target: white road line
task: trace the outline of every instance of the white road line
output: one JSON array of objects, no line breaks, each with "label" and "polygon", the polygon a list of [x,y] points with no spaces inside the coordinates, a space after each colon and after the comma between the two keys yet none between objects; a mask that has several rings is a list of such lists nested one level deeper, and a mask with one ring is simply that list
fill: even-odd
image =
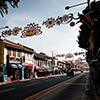
[{"label": "white road line", "polygon": [[14,90],[16,88],[9,88],[11,89],[1,90],[0,93],[2,93]]},{"label": "white road line", "polygon": [[6,87],[18,85],[24,84],[22,83],[15,83],[13,84],[7,84]]},{"label": "white road line", "polygon": [[41,82],[38,82],[34,83],[28,84],[25,86],[30,86],[39,84]]}]

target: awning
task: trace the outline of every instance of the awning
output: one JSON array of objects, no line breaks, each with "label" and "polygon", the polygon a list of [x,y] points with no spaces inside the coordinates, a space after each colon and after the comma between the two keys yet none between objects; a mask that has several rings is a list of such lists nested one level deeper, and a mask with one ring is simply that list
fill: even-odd
[{"label": "awning", "polygon": [[24,63],[25,66],[33,66],[33,64],[28,63]]},{"label": "awning", "polygon": [[15,64],[10,64],[8,65],[12,68],[17,68],[19,67]]},{"label": "awning", "polygon": [[36,69],[37,71],[42,72],[46,72],[48,71],[44,68],[42,67],[38,67],[37,65]]},{"label": "awning", "polygon": [[24,66],[25,65],[17,64],[18,68],[23,68]]},{"label": "awning", "polygon": [[52,72],[53,70],[49,68],[45,68],[48,72]]}]

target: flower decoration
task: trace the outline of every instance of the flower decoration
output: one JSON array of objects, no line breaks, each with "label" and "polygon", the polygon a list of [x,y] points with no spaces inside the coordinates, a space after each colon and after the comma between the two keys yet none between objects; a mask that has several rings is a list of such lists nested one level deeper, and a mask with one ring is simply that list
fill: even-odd
[{"label": "flower decoration", "polygon": [[12,30],[10,29],[8,30],[6,30],[1,33],[1,36],[5,37],[13,35],[12,34]]},{"label": "flower decoration", "polygon": [[68,15],[64,15],[62,18],[62,19],[64,22],[68,20],[69,19]]},{"label": "flower decoration", "polygon": [[56,19],[56,24],[59,25],[63,22],[62,17],[57,16],[59,17]]},{"label": "flower decoration", "polygon": [[6,30],[1,33],[2,38],[3,37],[12,36],[10,35],[16,36],[19,32],[21,29],[21,28],[16,27],[14,28],[12,29],[14,30],[8,29],[10,30]]},{"label": "flower decoration", "polygon": [[[70,23],[73,19],[76,20],[80,18],[74,18],[73,14],[71,13],[67,15],[63,15],[63,17],[59,17],[58,15],[57,19],[52,18],[48,18],[45,22],[44,20],[42,24],[43,26],[45,23],[46,27],[50,28],[54,26],[55,25],[66,24]],[[73,26],[76,24],[74,23],[69,24],[72,26]]]},{"label": "flower decoration", "polygon": [[55,24],[55,19],[53,18],[48,18],[45,22],[44,20],[42,25],[44,25],[45,23],[46,27],[50,28],[54,26]]},{"label": "flower decoration", "polygon": [[21,28],[16,27],[13,29],[13,33],[11,33],[15,36],[18,34],[21,29]]},{"label": "flower decoration", "polygon": [[28,24],[27,24],[26,28],[25,26],[24,29],[22,32],[21,38],[24,38],[29,37],[35,35],[40,35],[42,33],[41,29],[42,28],[37,25],[39,24],[32,23]]},{"label": "flower decoration", "polygon": [[66,58],[73,58],[74,56],[70,53],[69,52],[66,56]]}]

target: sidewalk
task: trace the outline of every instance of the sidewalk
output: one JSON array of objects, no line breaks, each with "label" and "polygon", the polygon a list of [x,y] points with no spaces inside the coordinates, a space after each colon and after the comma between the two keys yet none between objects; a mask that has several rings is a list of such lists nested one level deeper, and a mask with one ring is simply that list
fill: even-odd
[{"label": "sidewalk", "polygon": [[86,95],[86,100],[100,100],[100,96],[97,96],[94,88],[94,85],[89,82],[89,78],[87,81],[87,86],[85,87]]},{"label": "sidewalk", "polygon": [[[34,79],[39,79],[44,78],[53,77],[57,76],[66,75],[66,73],[62,74],[58,74],[52,75],[43,76],[35,78],[30,79],[32,78],[27,79],[15,80],[7,82],[0,82],[0,86],[1,85],[12,83],[22,81],[26,81]],[[75,72],[73,73],[76,74],[80,73],[80,71],[79,71]]]},{"label": "sidewalk", "polygon": [[30,79],[32,78],[18,80],[15,80],[7,82],[0,82],[0,85],[8,84],[18,82],[31,80],[36,79],[40,79],[44,78],[53,77],[64,75],[66,75],[66,73],[64,74],[57,74],[53,75],[43,76],[35,78]]}]

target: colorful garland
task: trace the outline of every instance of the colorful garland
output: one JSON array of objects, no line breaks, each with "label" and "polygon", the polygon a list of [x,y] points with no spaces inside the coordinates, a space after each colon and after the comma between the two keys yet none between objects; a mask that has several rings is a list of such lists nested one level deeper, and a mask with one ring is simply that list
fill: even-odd
[{"label": "colorful garland", "polygon": [[6,30],[1,33],[1,36],[3,37],[12,36],[10,35],[16,36],[18,33],[19,35],[19,33],[21,30],[21,28],[16,27],[14,28],[12,29],[14,30],[8,29],[10,30]]},{"label": "colorful garland", "polygon": [[[54,25],[67,24],[67,23],[70,23],[73,19],[77,19],[73,17],[73,14],[72,13],[67,15],[63,15],[63,17],[59,17],[58,15],[57,19],[54,18],[48,18],[46,21],[43,21],[42,25],[46,25],[46,27],[50,28],[53,27]],[[74,24],[73,23],[71,25],[73,26]],[[72,25],[73,24],[73,25]]]},{"label": "colorful garland", "polygon": [[21,38],[24,38],[36,35],[40,35],[42,33],[41,29],[42,28],[37,25],[39,24],[32,23],[28,24],[27,24],[26,28],[25,26],[24,29],[21,33],[22,33]]}]

